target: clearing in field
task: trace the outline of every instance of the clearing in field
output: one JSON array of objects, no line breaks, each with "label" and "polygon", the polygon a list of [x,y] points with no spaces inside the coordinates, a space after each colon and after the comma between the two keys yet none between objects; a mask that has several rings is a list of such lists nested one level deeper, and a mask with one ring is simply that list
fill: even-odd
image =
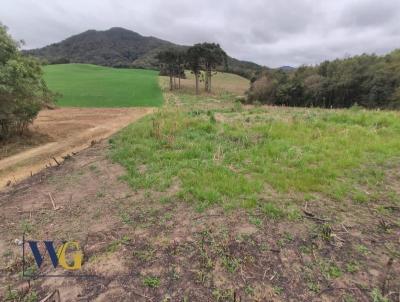
[{"label": "clearing in field", "polygon": [[140,106],[149,107],[160,106],[163,100],[161,91],[158,84],[158,72],[156,71],[137,69],[120,69],[104,67],[86,64],[62,64],[58,65],[49,65],[44,68],[46,82],[51,90],[62,94],[62,98],[56,104],[63,107],[136,107]]},{"label": "clearing in field", "polygon": [[[0,294],[18,297],[43,296],[56,289],[60,291],[63,301],[277,301],[380,301],[399,302],[400,266],[400,153],[400,117],[398,112],[384,111],[369,111],[358,108],[347,110],[332,110],[243,106],[234,99],[245,92],[239,89],[232,93],[223,86],[228,75],[221,75],[213,87],[222,87],[213,94],[194,95],[191,80],[185,80],[183,91],[165,92],[166,105],[156,112],[125,128],[108,141],[97,144],[65,161],[63,165],[46,170],[0,195],[0,242],[1,256]],[[17,274],[21,271],[20,248],[14,243],[24,230],[29,238],[40,240],[73,238],[84,246],[85,261],[81,272],[96,277],[86,279],[60,278],[31,280],[29,292]],[[29,272],[34,275],[38,270],[33,260],[29,259]],[[48,259],[44,272],[64,272],[52,269]],[[237,78],[236,89],[247,80]],[[54,211],[49,192],[59,208]],[[159,80],[164,87],[166,78]]]}]

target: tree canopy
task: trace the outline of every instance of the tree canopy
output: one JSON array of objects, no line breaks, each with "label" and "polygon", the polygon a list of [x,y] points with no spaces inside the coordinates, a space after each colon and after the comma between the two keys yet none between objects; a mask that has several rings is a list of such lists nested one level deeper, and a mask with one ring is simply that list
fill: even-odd
[{"label": "tree canopy", "polygon": [[36,117],[42,106],[53,101],[54,96],[48,89],[42,77],[42,72],[40,64],[35,59],[21,55],[19,51],[20,44],[13,40],[11,36],[7,33],[7,28],[0,24],[0,139],[4,139],[12,135],[21,134]]},{"label": "tree canopy", "polygon": [[369,108],[400,108],[400,50],[396,50],[389,54],[384,56],[369,55],[365,54],[344,59],[337,59],[333,61],[327,61],[315,66],[303,66],[289,73],[279,70],[267,70],[260,74],[257,80],[253,82],[248,94],[249,102],[256,101],[269,104],[293,106],[314,106],[332,108],[350,107],[356,104]]},{"label": "tree canopy", "polygon": [[227,64],[227,55],[223,49],[221,48],[219,44],[211,43],[205,43],[198,45],[201,49],[201,55],[205,72],[205,89],[207,92],[211,92],[211,88],[212,72],[219,66]]},{"label": "tree canopy", "polygon": [[198,43],[188,48],[185,52],[177,49],[171,49],[160,52],[157,56],[161,67],[162,73],[170,76],[170,90],[176,88],[175,81],[175,77],[178,77],[180,84],[180,78],[182,78],[184,74],[184,67],[190,70],[194,74],[196,83],[196,93],[199,94],[199,81],[203,70],[204,74],[205,91],[211,92],[211,81],[213,73],[217,67],[223,66],[227,69],[227,54],[222,49],[219,44],[211,43]]}]

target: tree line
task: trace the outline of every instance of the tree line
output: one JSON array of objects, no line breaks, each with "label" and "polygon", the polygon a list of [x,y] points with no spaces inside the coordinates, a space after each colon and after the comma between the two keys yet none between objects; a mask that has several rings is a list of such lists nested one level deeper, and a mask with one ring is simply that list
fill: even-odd
[{"label": "tree line", "polygon": [[218,66],[227,65],[227,55],[220,45],[215,43],[209,43],[205,42],[196,44],[190,47],[185,51],[171,48],[160,52],[157,56],[158,61],[160,62],[161,73],[169,76],[169,85],[171,90],[180,88],[180,79],[185,77],[184,69],[189,69],[195,77],[196,94],[199,94],[199,83],[202,76],[204,77],[205,92],[211,92],[212,84],[212,77],[215,73]]},{"label": "tree line", "polygon": [[0,140],[4,140],[14,135],[23,133],[33,121],[42,107],[53,102],[55,96],[47,87],[43,79],[42,74],[41,66],[39,62],[33,58],[22,55],[19,50],[21,44],[14,40],[8,33],[6,27],[0,24]]},{"label": "tree line", "polygon": [[254,80],[248,93],[248,102],[257,102],[275,105],[334,108],[344,108],[353,106],[357,104],[367,108],[400,108],[400,48],[385,56],[369,55],[365,54],[347,58],[324,62],[315,66],[302,66],[291,73],[280,70],[265,70]]}]

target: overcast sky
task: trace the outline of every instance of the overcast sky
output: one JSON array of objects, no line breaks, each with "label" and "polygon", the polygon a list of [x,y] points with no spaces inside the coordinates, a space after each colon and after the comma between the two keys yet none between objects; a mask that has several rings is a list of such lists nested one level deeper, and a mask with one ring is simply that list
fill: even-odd
[{"label": "overcast sky", "polygon": [[146,36],[150,35],[177,43],[187,45],[203,41],[218,42],[231,56],[241,59],[248,60],[272,67],[287,65],[298,66],[302,64],[314,64],[326,59],[331,59],[365,52],[383,54],[400,47],[400,0],[203,0],[199,1],[183,0],[1,0],[0,21],[9,27],[10,33],[17,39],[23,39],[26,43],[25,48],[34,48],[60,41],[72,35],[90,29],[104,30],[115,26],[127,28]]}]

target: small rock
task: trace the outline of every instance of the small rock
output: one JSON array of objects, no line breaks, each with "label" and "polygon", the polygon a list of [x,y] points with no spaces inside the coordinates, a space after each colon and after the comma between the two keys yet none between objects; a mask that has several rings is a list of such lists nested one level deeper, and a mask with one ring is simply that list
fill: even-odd
[{"label": "small rock", "polygon": [[17,246],[22,246],[23,242],[23,241],[19,239],[15,239],[14,242]]}]

